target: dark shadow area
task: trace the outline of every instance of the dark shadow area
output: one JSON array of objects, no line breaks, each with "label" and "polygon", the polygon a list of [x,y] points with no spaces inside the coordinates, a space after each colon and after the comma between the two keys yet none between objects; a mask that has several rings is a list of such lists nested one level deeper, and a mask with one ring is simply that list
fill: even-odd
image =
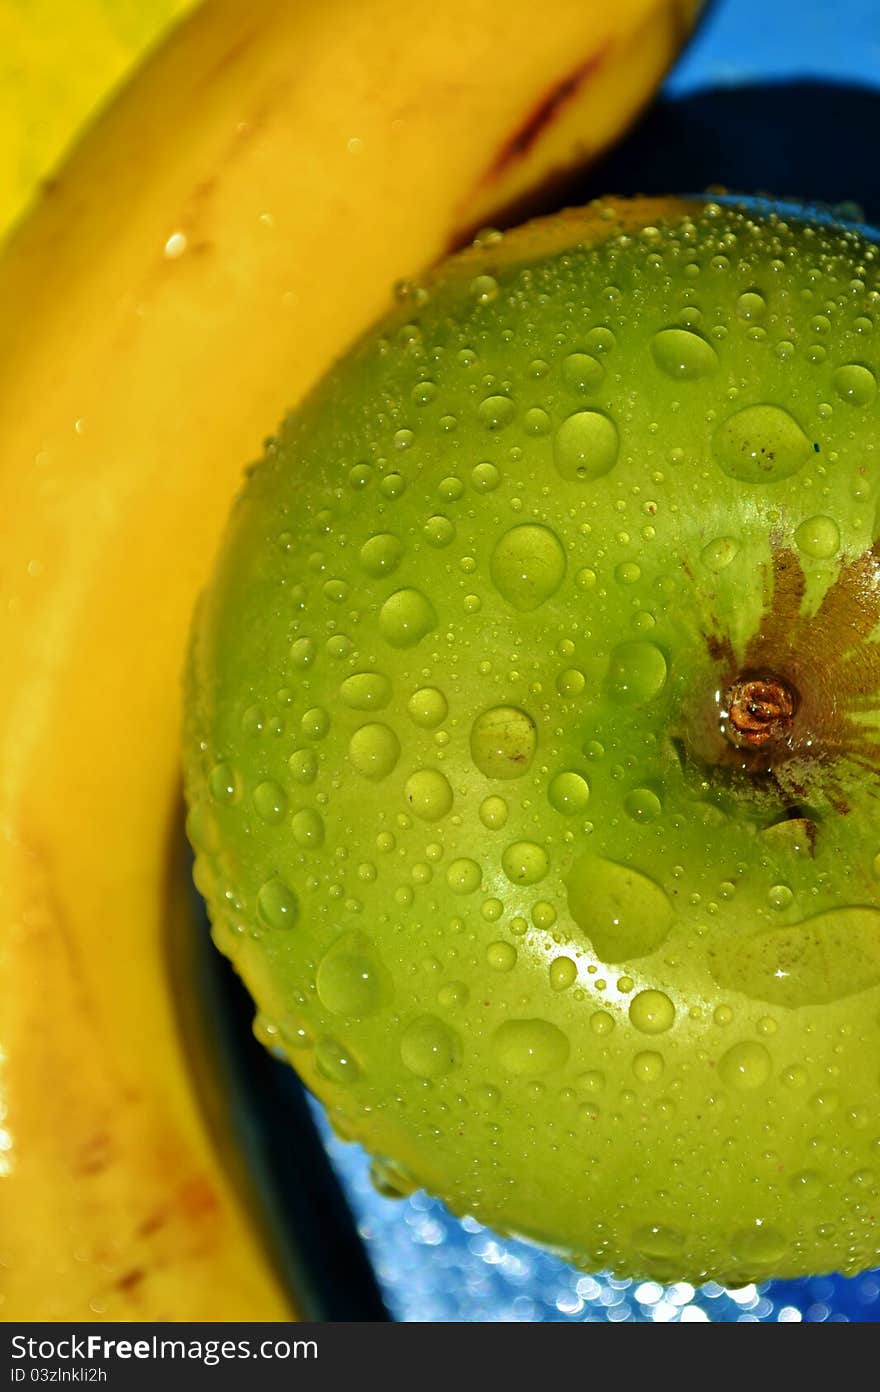
[{"label": "dark shadow area", "polygon": [[[227,960],[213,947],[204,902],[190,885],[191,862],[180,819],[172,828],[169,846],[169,880],[190,882],[189,911],[169,914],[166,948],[169,976],[194,1087],[224,1166],[262,1237],[267,1257],[274,1265],[300,1319],[319,1322],[384,1321],[389,1318],[352,1214],[313,1119],[305,1090],[291,1066],[274,1059],[252,1034],[254,1003]],[[169,889],[168,903],[181,905],[181,896]]]},{"label": "dark shadow area", "polygon": [[682,98],[661,98],[626,138],[566,190],[571,202],[580,203],[603,194],[655,194],[700,192],[713,185],[722,185],[733,192],[760,193],[828,204],[857,203],[867,222],[880,223],[880,162],[876,156],[880,124],[880,89],[809,81],[718,88]]}]

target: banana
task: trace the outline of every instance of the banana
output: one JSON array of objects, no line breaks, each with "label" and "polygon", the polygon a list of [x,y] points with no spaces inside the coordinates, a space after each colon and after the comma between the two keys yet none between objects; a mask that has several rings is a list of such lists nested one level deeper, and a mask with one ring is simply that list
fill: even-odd
[{"label": "banana", "polygon": [[179,825],[179,671],[189,618],[245,460],[257,454],[263,434],[384,306],[392,281],[424,266],[553,176],[594,154],[618,134],[663,74],[697,13],[695,0],[556,0],[538,21],[530,0],[510,0],[496,9],[450,0],[433,10],[401,0],[213,0],[184,23],[83,143],[0,261],[0,552],[2,571],[0,730],[0,1313],[4,1319],[270,1319],[291,1317],[290,1299],[205,1115],[169,990],[168,940],[186,931],[187,893]]}]

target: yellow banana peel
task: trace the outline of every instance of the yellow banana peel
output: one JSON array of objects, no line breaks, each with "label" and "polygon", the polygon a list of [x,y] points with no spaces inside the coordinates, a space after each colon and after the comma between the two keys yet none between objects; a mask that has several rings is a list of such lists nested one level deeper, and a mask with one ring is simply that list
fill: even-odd
[{"label": "yellow banana peel", "polygon": [[2,1319],[277,1319],[293,1313],[258,1226],[225,1165],[223,1140],[210,1134],[177,1024],[167,965],[168,938],[186,930],[187,888],[179,828],[179,674],[188,622],[245,460],[257,455],[263,435],[385,305],[392,281],[426,266],[477,226],[613,140],[659,81],[696,15],[694,0],[555,0],[538,21],[530,0],[489,7],[453,0],[433,10],[401,0],[211,1],[185,22],[84,141],[0,261],[0,567],[0,648],[8,665],[0,696],[0,1311]]}]

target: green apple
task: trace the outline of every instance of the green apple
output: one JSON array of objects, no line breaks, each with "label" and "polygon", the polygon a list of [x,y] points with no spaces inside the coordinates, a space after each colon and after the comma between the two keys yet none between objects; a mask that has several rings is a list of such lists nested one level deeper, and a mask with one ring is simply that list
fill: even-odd
[{"label": "green apple", "polygon": [[197,616],[188,679],[186,776],[197,875],[218,941],[254,993],[259,1036],[290,1059],[340,1131],[383,1159],[387,1186],[426,1189],[489,1225],[548,1244],[583,1265],[696,1282],[860,1269],[880,1259],[880,646],[878,342],[878,247],[854,231],[762,207],[668,200],[606,204],[487,237],[415,288],[286,421],[238,498],[215,577]]}]

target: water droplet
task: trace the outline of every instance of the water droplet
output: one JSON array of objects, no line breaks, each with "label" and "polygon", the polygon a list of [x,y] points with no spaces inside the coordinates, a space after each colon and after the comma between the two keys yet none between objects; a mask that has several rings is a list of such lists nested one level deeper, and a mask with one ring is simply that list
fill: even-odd
[{"label": "water droplet", "polygon": [[771,1056],[765,1047],[756,1041],[747,1041],[735,1043],[723,1054],[718,1064],[719,1075],[725,1084],[741,1091],[750,1091],[763,1086],[771,1076],[772,1068]]},{"label": "water droplet", "polygon": [[371,1161],[369,1171],[370,1182],[375,1191],[384,1198],[394,1201],[406,1198],[419,1188],[419,1182],[406,1168],[396,1162],[383,1157],[377,1157]]},{"label": "water droplet", "polygon": [[530,767],[537,744],[537,730],[530,716],[519,708],[498,705],[479,715],[472,728],[470,740],[471,757],[478,770],[488,778],[508,780],[522,776]]},{"label": "water droplet", "polygon": [[499,284],[492,275],[484,274],[476,277],[471,283],[470,290],[477,303],[484,305],[491,303],[499,297]]},{"label": "water droplet", "polygon": [[793,893],[790,887],[784,884],[775,884],[769,890],[767,896],[767,900],[770,907],[777,910],[782,910],[788,907],[793,901]]},{"label": "water droplet", "polygon": [[584,777],[574,771],[566,771],[556,775],[551,781],[548,790],[548,798],[554,809],[566,816],[578,815],[585,810],[589,800],[589,785]]},{"label": "water droplet", "polygon": [[472,859],[464,857],[453,860],[447,868],[446,877],[449,887],[454,894],[465,895],[475,892],[480,886],[482,882],[482,867]]},{"label": "water droplet", "polygon": [[385,724],[376,722],[363,725],[352,735],[349,745],[349,756],[353,766],[361,775],[372,780],[379,780],[387,776],[394,768],[400,755],[400,743],[396,733]]},{"label": "water droplet", "polygon": [[400,1045],[400,1055],[405,1067],[414,1074],[422,1078],[437,1079],[447,1074],[457,1064],[461,1051],[458,1037],[452,1029],[434,1015],[423,1015],[412,1022],[403,1033]]},{"label": "water droplet", "polygon": [[313,751],[308,749],[302,749],[294,752],[290,757],[288,765],[291,775],[297,783],[308,786],[313,783],[317,775],[318,761]]},{"label": "water droplet", "polygon": [[550,965],[549,972],[549,977],[551,989],[558,992],[566,990],[573,985],[577,978],[577,965],[573,959],[565,955],[554,958]]},{"label": "water droplet", "polygon": [[636,562],[623,562],[616,566],[614,571],[615,579],[620,585],[630,585],[636,583],[641,577],[641,568]]},{"label": "water droplet", "polygon": [[438,821],[448,814],[453,804],[453,794],[451,786],[443,774],[434,769],[424,768],[414,772],[406,781],[404,793],[407,804],[411,811],[422,820],[429,822]]},{"label": "water droplet", "polygon": [[228,804],[234,802],[238,793],[238,784],[235,772],[231,765],[225,762],[219,762],[212,769],[208,779],[210,792],[215,801]]},{"label": "water droplet", "polygon": [[641,705],[653,699],[662,691],[667,679],[667,664],[664,655],[655,644],[640,639],[619,644],[612,652],[609,664],[607,682],[610,693],[622,704]]},{"label": "water droplet", "polygon": [[471,481],[473,486],[478,492],[483,493],[494,491],[499,485],[501,476],[497,467],[490,462],[484,461],[474,467],[471,473]]},{"label": "water droplet", "polygon": [[540,1018],[508,1020],[496,1029],[492,1041],[494,1054],[500,1066],[506,1073],[518,1076],[536,1076],[562,1068],[568,1059],[570,1048],[568,1037],[555,1025]]},{"label": "water droplet", "polygon": [[425,687],[418,690],[410,697],[407,708],[410,716],[414,723],[423,728],[433,729],[444,721],[448,713],[448,703],[442,691],[433,687]]},{"label": "water droplet", "polygon": [[833,376],[833,383],[838,396],[843,400],[855,406],[863,406],[869,404],[874,398],[877,392],[877,383],[875,375],[868,367],[858,364],[847,364],[837,369]]},{"label": "water droplet", "polygon": [[512,527],[497,543],[492,554],[490,565],[491,578],[500,595],[520,612],[530,612],[537,608],[558,590],[564,577],[566,565],[565,553],[556,534],[546,527],[534,523]]},{"label": "water droplet", "polygon": [[596,479],[608,473],[616,462],[619,450],[619,437],[617,427],[610,418],[596,411],[580,411],[568,417],[558,428],[555,438],[555,464],[563,478],[573,481],[583,481]]},{"label": "water droplet", "polygon": [[360,1075],[360,1069],[348,1049],[336,1039],[324,1038],[317,1042],[315,1050],[315,1060],[317,1068],[321,1075],[331,1081],[345,1086],[356,1082]]},{"label": "water droplet", "polygon": [[406,483],[403,477],[397,472],[393,472],[384,476],[380,483],[380,490],[384,497],[391,499],[396,499],[404,494],[406,486]]},{"label": "water droplet", "polygon": [[656,950],[665,939],[673,923],[674,913],[672,904],[665,892],[656,882],[637,870],[588,853],[576,861],[567,879],[568,904],[571,915],[590,941],[601,960],[610,963],[638,958]]},{"label": "water droplet", "polygon": [[417,645],[424,636],[436,626],[437,618],[432,603],[420,592],[412,587],[395,591],[383,604],[379,614],[379,628],[386,641],[393,647],[408,648]]},{"label": "water droplet", "polygon": [[662,1076],[664,1071],[664,1060],[663,1055],[655,1051],[642,1051],[635,1055],[632,1065],[633,1074],[639,1081],[648,1084],[656,1083]]},{"label": "water droplet", "polygon": [[739,552],[740,547],[735,539],[728,537],[720,537],[709,542],[703,549],[701,556],[702,562],[710,572],[717,573],[726,568],[735,558]]},{"label": "water droplet", "polygon": [[645,788],[636,788],[627,793],[624,799],[624,807],[627,814],[632,820],[640,824],[648,823],[655,820],[661,815],[662,807],[660,800],[652,790]]},{"label": "water droplet", "polygon": [[546,411],[539,407],[533,407],[526,411],[523,420],[523,424],[526,434],[537,437],[548,434],[551,428],[551,420]]},{"label": "water droplet", "polygon": [[601,1037],[609,1035],[614,1030],[614,1018],[607,1011],[597,1011],[592,1014],[590,1018],[590,1027],[593,1033]]},{"label": "water droplet", "polygon": [[389,1002],[393,994],[391,977],[367,936],[361,933],[347,933],[335,941],[323,958],[319,966],[316,979],[317,994],[324,1007],[334,1014],[359,1018],[376,1013]]},{"label": "water droplet", "polygon": [[831,909],[797,924],[719,941],[708,959],[713,976],[722,988],[741,992],[749,998],[791,1008],[828,1003],[851,996],[880,984],[880,911],[867,907]]},{"label": "water droplet", "polygon": [[194,849],[210,854],[215,853],[220,848],[220,833],[217,821],[213,815],[206,807],[199,805],[194,805],[189,811],[186,818],[186,832],[189,840]]},{"label": "water droplet", "polygon": [[671,1227],[657,1224],[647,1224],[633,1231],[633,1243],[639,1253],[644,1257],[661,1261],[678,1259],[685,1242],[684,1234]]},{"label": "water droplet", "polygon": [[291,824],[292,831],[297,844],[306,849],[317,849],[323,844],[325,832],[323,821],[319,813],[312,809],[302,809],[293,816]]},{"label": "water droplet", "polygon": [[759,1220],[755,1220],[751,1227],[745,1227],[736,1231],[731,1238],[731,1253],[736,1261],[742,1263],[747,1271],[751,1270],[756,1264],[761,1266],[778,1263],[787,1252],[787,1240],[781,1232]]},{"label": "water droplet", "polygon": [[813,453],[812,443],[790,413],[775,405],[762,404],[745,408],[733,414],[716,429],[713,438],[713,447],[720,466],[729,477],[745,483],[773,483],[790,477],[800,470]]},{"label": "water droplet", "polygon": [[446,517],[441,514],[437,514],[430,517],[423,526],[423,533],[429,544],[438,549],[443,548],[450,544],[455,537],[455,528],[453,523]]},{"label": "water droplet", "polygon": [[497,830],[503,827],[507,822],[509,813],[508,805],[505,800],[497,796],[491,796],[484,799],[480,807],[479,815],[484,826],[491,830]]},{"label": "water droplet", "polygon": [[391,698],[392,690],[390,681],[383,674],[375,672],[357,672],[345,679],[340,686],[340,697],[350,708],[360,711],[378,710],[384,708]]},{"label": "water droplet", "polygon": [[663,992],[651,989],[641,991],[634,996],[629,1007],[629,1018],[635,1029],[646,1034],[658,1034],[670,1030],[675,1018],[675,1008],[669,997]]},{"label": "water droplet", "polygon": [[559,673],[556,679],[556,689],[559,695],[565,698],[574,698],[583,692],[586,682],[584,673],[580,669],[570,668]]},{"label": "water droplet", "polygon": [[491,969],[501,973],[507,973],[515,967],[517,960],[517,952],[513,944],[505,941],[496,941],[489,945],[486,952],[487,962]]},{"label": "water droplet", "polygon": [[814,516],[801,523],[795,533],[795,542],[801,552],[812,557],[822,559],[830,558],[838,552],[840,544],[840,535],[838,527],[832,518],[825,516]]},{"label": "water droplet", "polygon": [[380,533],[369,538],[362,546],[360,552],[360,562],[365,571],[372,576],[379,577],[390,575],[399,565],[404,553],[404,546],[398,537],[390,533]]},{"label": "water droplet", "polygon": [[315,643],[311,638],[303,637],[293,642],[290,651],[290,661],[293,666],[300,669],[306,669],[313,663],[316,653]]},{"label": "water droplet", "polygon": [[550,867],[546,851],[536,843],[524,841],[517,841],[506,847],[501,858],[502,867],[506,876],[515,885],[532,885],[543,879]]},{"label": "water droplet", "polygon": [[263,884],[257,895],[256,902],[257,913],[264,923],[273,928],[288,928],[293,926],[297,920],[299,907],[296,895],[279,877],[274,877]]},{"label": "water droplet", "polygon": [[740,295],[737,301],[737,316],[747,322],[753,322],[762,318],[766,312],[766,301],[761,293],[754,291],[749,291]]},{"label": "water droplet", "polygon": [[677,328],[669,328],[656,333],[651,344],[652,355],[657,366],[668,376],[676,380],[693,380],[707,376],[718,368],[718,357],[712,345],[693,331]]},{"label": "water droplet", "polygon": [[323,707],[314,707],[307,710],[303,715],[301,721],[301,731],[304,737],[315,740],[324,739],[330,727],[330,715]]},{"label": "water droplet", "polygon": [[287,811],[288,803],[286,795],[281,787],[273,781],[267,780],[256,787],[253,794],[253,805],[258,815],[264,821],[271,824],[277,824],[282,821]]},{"label": "water droplet", "polygon": [[598,387],[605,375],[604,365],[594,356],[579,352],[568,354],[562,364],[562,375],[565,383],[569,388],[584,394],[594,391]]},{"label": "water droplet", "polygon": [[508,397],[498,394],[487,396],[477,407],[477,414],[480,422],[484,428],[490,431],[499,431],[505,428],[513,419],[515,412],[514,404]]}]

